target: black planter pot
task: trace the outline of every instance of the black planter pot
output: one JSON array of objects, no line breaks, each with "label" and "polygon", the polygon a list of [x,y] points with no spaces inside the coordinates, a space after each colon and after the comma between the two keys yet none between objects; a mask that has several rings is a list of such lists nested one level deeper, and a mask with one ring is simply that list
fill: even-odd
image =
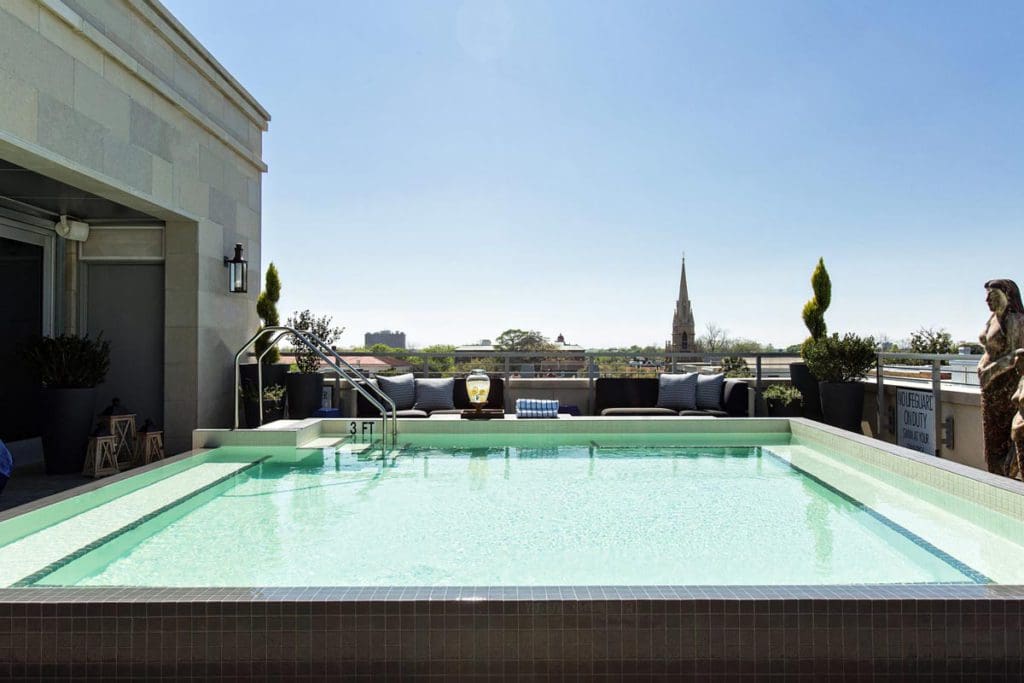
[{"label": "black planter pot", "polygon": [[766,402],[769,417],[802,417],[802,407],[799,402],[787,403],[783,403],[777,400],[768,399]]},{"label": "black planter pot", "polygon": [[[262,378],[264,388],[273,385],[277,385],[284,386],[288,374],[289,365],[283,364],[263,365]],[[240,365],[240,374],[241,384],[243,388],[249,385],[255,387],[257,383],[257,365],[254,363]]]},{"label": "black planter pot", "polygon": [[[242,397],[243,411],[247,427],[254,428],[260,426],[258,419],[258,402],[254,398],[257,394],[257,363],[240,365],[240,382],[242,390]],[[268,386],[285,386],[289,368],[287,364],[263,365],[262,378],[264,391]],[[264,400],[264,423],[268,421],[266,415],[270,402]],[[284,403],[282,400],[281,404],[282,416]],[[280,415],[273,419],[281,419]]]},{"label": "black planter pot", "polygon": [[[285,403],[284,399],[276,400],[264,400],[263,405],[263,424],[283,419]],[[249,428],[256,428],[260,426],[258,419],[258,403],[255,401],[245,401],[243,404],[244,413],[246,424]]]},{"label": "black planter pot", "polygon": [[810,371],[805,363],[790,363],[790,372],[791,384],[799,390],[803,398],[802,417],[822,422],[821,404],[819,390],[819,381]]},{"label": "black planter pot", "polygon": [[858,433],[862,431],[861,423],[863,416],[864,394],[864,385],[859,382],[847,382],[839,383],[821,382],[819,386],[820,392],[823,417],[826,424]]},{"label": "black planter pot", "polygon": [[94,427],[96,388],[56,389],[52,388],[42,391],[42,441],[45,470],[47,474],[63,474],[81,472],[83,468],[89,437]]},{"label": "black planter pot", "polygon": [[288,413],[290,419],[303,419],[309,417],[321,407],[321,395],[324,379],[321,373],[289,373],[286,378]]}]

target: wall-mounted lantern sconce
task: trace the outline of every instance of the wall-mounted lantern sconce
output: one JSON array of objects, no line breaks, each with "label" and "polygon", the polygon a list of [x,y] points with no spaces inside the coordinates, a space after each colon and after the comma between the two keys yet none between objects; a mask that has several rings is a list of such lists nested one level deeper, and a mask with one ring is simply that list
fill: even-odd
[{"label": "wall-mounted lantern sconce", "polygon": [[229,293],[247,293],[247,276],[248,264],[242,254],[243,249],[242,244],[236,243],[234,247],[234,256],[230,258],[226,256],[224,258],[224,264],[229,270]]}]

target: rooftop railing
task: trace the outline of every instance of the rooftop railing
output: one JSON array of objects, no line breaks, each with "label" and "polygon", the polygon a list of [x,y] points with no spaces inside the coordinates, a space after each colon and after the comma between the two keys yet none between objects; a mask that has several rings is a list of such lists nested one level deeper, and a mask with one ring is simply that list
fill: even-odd
[{"label": "rooftop railing", "polygon": [[[362,364],[357,360],[352,364],[370,374],[398,374],[410,371],[420,377],[442,377],[464,375],[477,368],[505,378],[563,378],[596,379],[602,377],[656,377],[659,373],[697,371],[716,372],[725,368],[731,376],[752,378],[758,386],[763,381],[789,380],[789,364],[802,361],[799,355],[789,352],[672,353],[666,352],[644,355],[621,351],[585,351],[460,352],[426,353],[412,351],[389,353],[385,358],[403,361],[407,364],[383,367],[375,363]],[[878,367],[885,379],[931,385],[935,380],[952,385],[977,386],[977,364],[981,356],[952,354],[919,354],[899,352],[878,352]],[[386,355],[364,352],[343,352],[346,357],[363,358],[381,358]]]}]

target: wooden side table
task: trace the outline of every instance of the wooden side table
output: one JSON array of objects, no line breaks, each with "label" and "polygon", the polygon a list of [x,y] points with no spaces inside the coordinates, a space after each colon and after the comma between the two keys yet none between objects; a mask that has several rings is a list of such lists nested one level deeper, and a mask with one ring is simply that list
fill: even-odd
[{"label": "wooden side table", "polygon": [[114,434],[99,436],[94,436],[89,439],[83,471],[83,475],[90,476],[97,478],[118,473],[119,469],[116,456],[117,438]]},{"label": "wooden side table", "polygon": [[135,414],[108,415],[110,434],[116,438],[115,456],[119,466],[130,467],[135,459],[134,449],[137,441]]}]

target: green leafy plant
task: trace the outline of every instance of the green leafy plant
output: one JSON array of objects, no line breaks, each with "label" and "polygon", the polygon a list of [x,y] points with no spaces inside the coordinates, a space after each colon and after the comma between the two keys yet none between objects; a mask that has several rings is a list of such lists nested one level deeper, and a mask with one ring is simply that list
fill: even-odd
[{"label": "green leafy plant", "polygon": [[750,377],[751,373],[748,365],[745,359],[740,357],[726,357],[721,359],[721,369],[725,376],[731,378],[746,377]]},{"label": "green leafy plant", "polygon": [[35,370],[44,386],[48,388],[91,388],[103,383],[109,370],[110,358],[110,342],[102,339],[101,333],[94,340],[88,336],[66,335],[51,337],[40,337],[28,343],[22,350],[22,356]]},{"label": "green leafy plant", "polygon": [[811,282],[813,297],[805,303],[802,312],[803,321],[811,336],[804,342],[804,349],[813,341],[819,341],[827,335],[827,326],[824,315],[831,303],[831,281],[822,257],[812,274]]},{"label": "green leafy plant", "polygon": [[865,378],[876,362],[875,340],[871,337],[860,337],[855,334],[849,333],[841,337],[835,333],[805,345],[804,358],[809,370],[822,382],[839,383],[856,381]]},{"label": "green leafy plant", "polygon": [[[311,333],[329,346],[335,343],[344,331],[345,327],[332,327],[333,320],[331,316],[317,316],[307,309],[302,311],[297,311],[288,318],[287,325],[301,332]],[[306,374],[315,374],[319,370],[320,355],[300,341],[296,336],[292,335],[291,340],[298,372]]]},{"label": "green leafy plant", "polygon": [[784,405],[789,405],[801,403],[803,399],[801,393],[797,388],[790,385],[782,384],[773,384],[765,389],[762,394],[766,401],[770,401]]},{"label": "green leafy plant", "polygon": [[[279,326],[280,320],[276,305],[280,298],[281,284],[278,272],[275,265],[271,262],[267,268],[264,288],[257,300],[256,310],[263,323],[263,327]],[[260,337],[255,344],[255,351],[257,356],[267,349],[272,335],[268,334]],[[278,349],[274,348],[269,350],[263,361],[268,364],[276,363],[281,358]]]},{"label": "green leafy plant", "polygon": [[[282,401],[285,395],[286,389],[283,385],[266,385],[263,390],[263,398],[265,402],[278,402]],[[254,384],[244,384],[241,390],[243,398],[248,401],[258,401],[258,394]]]}]

